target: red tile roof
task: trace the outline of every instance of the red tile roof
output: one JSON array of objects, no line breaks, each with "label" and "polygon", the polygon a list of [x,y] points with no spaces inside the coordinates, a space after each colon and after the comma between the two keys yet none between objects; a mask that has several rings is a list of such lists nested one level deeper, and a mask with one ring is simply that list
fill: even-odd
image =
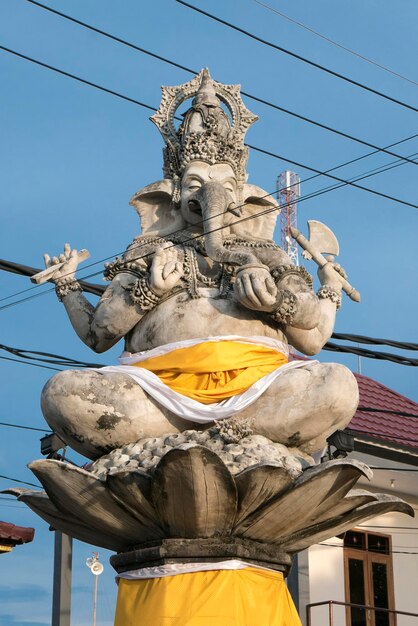
[{"label": "red tile roof", "polygon": [[374,436],[380,440],[385,440],[397,446],[418,449],[418,418],[397,415],[396,412],[403,412],[418,416],[418,404],[406,397],[370,378],[359,374],[355,374],[359,386],[360,396],[359,408],[378,408],[388,412],[369,412],[358,409],[354,417],[348,426],[349,429],[370,436]]},{"label": "red tile roof", "polygon": [[33,528],[27,527],[23,527],[17,526],[11,523],[3,522],[0,521],[0,543],[5,543],[9,545],[15,545],[30,542],[33,540],[35,532]]}]

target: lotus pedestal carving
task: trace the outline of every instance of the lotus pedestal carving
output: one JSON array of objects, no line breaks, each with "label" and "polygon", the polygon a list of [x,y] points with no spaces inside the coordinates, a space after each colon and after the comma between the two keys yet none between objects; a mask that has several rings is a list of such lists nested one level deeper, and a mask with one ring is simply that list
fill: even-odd
[{"label": "lotus pedestal carving", "polygon": [[[255,568],[267,568],[287,575],[295,553],[347,530],[371,517],[390,511],[397,511],[413,515],[413,508],[394,496],[370,493],[355,486],[360,477],[371,478],[372,472],[365,464],[354,460],[334,460],[310,466],[306,458],[299,458],[263,437],[249,435],[234,443],[222,437],[216,427],[207,431],[187,431],[181,435],[168,435],[163,439],[175,445],[161,446],[161,441],[148,439],[115,451],[92,464],[88,471],[57,460],[41,460],[31,463],[30,467],[45,489],[43,493],[25,490],[9,490],[51,525],[76,538],[117,552],[110,560],[119,576],[140,569],[189,564],[213,564],[237,559]],[[149,465],[146,471],[140,464]]]}]

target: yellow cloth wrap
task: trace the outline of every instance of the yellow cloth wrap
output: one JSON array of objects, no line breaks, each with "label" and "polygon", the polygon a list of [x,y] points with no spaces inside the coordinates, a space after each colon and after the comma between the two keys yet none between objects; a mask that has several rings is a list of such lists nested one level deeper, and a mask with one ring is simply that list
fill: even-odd
[{"label": "yellow cloth wrap", "polygon": [[174,350],[164,355],[151,358],[140,362],[135,366],[147,369],[155,374],[168,386],[176,392],[205,404],[216,403],[245,391],[253,384],[261,378],[288,362],[287,357],[279,351],[265,346],[234,341],[209,341],[185,348]]},{"label": "yellow cloth wrap", "polygon": [[220,570],[181,574],[160,578],[141,580],[120,580],[115,620],[115,626],[301,626],[300,620],[281,573],[253,568],[237,570]]}]

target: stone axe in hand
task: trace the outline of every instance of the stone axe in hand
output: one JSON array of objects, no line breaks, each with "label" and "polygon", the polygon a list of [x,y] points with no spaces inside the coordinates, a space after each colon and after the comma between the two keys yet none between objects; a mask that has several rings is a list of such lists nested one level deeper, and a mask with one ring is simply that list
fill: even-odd
[{"label": "stone axe in hand", "polygon": [[[313,259],[319,267],[323,267],[328,263],[332,262],[333,258],[327,259],[321,254],[324,252],[335,256],[339,254],[339,246],[338,241],[333,232],[324,224],[315,220],[308,220],[309,234],[309,240],[305,238],[297,228],[291,226],[290,231],[292,236],[304,250],[302,254],[304,258],[308,260]],[[345,278],[338,274],[339,280],[342,284],[343,291],[355,302],[360,302],[361,297],[359,292],[352,287]]]}]

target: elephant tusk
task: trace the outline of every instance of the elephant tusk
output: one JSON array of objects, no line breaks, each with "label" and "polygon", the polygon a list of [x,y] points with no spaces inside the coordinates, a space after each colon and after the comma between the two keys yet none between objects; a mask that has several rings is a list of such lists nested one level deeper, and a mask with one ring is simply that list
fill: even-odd
[{"label": "elephant tusk", "polygon": [[242,211],[241,207],[237,206],[235,202],[232,202],[228,205],[227,210],[237,217],[241,217],[242,213]]}]

